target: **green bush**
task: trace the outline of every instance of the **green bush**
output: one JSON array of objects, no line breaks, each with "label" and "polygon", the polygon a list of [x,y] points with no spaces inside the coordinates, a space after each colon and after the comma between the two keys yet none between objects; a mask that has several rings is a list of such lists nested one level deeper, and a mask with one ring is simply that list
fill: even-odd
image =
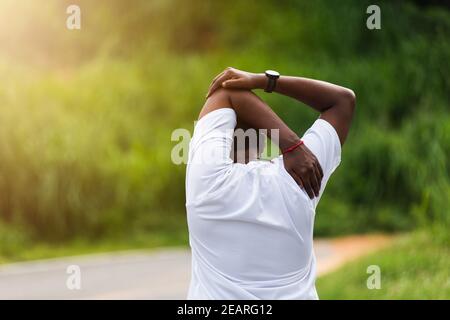
[{"label": "green bush", "polygon": [[[31,238],[56,241],[82,237],[92,239],[123,234],[138,229],[151,232],[165,225],[164,215],[184,220],[184,166],[174,166],[170,160],[172,130],[179,127],[192,128],[211,78],[224,67],[230,65],[254,71],[262,70],[269,66],[282,72],[327,80],[352,88],[357,93],[357,110],[348,141],[344,147],[341,166],[331,180],[318,210],[316,229],[318,236],[377,230],[406,230],[419,226],[449,225],[450,120],[449,101],[450,14],[445,8],[432,6],[419,7],[411,1],[382,2],[382,30],[370,31],[365,26],[367,1],[226,1],[135,1],[131,4],[115,1],[79,1],[83,14],[81,31],[69,31],[59,24],[68,2],[51,1],[43,8],[31,1],[19,7],[27,21],[17,20],[8,29],[0,28],[0,40],[4,39],[0,59],[0,217],[4,224],[20,226]],[[303,132],[318,115],[286,97],[261,94],[297,132]],[[0,21],[9,14],[14,4],[1,4]],[[17,35],[14,43],[7,34]]]}]

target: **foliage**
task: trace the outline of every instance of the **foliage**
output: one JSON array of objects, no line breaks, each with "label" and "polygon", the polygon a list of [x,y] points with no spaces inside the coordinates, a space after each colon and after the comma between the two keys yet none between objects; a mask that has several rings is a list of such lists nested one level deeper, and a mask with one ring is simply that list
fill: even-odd
[{"label": "foliage", "polygon": [[[55,242],[79,237],[89,239],[113,237],[135,231],[155,232],[174,219],[184,221],[184,167],[171,164],[170,153],[175,143],[170,141],[171,130],[181,127],[191,129],[211,78],[227,65],[258,72],[270,66],[282,73],[323,79],[353,88],[357,95],[357,111],[348,141],[344,147],[341,166],[331,180],[318,210],[315,234],[327,235],[378,230],[407,230],[419,226],[449,225],[450,189],[450,127],[449,98],[450,12],[442,6],[419,6],[411,1],[380,1],[383,29],[372,31],[365,27],[367,1],[188,1],[74,1],[82,7],[82,30],[70,31],[64,27],[67,2],[53,0],[42,6],[33,1],[6,1],[1,4],[0,21],[9,25],[0,29],[0,215],[4,224],[22,231],[29,238]],[[305,107],[284,97],[260,94],[298,132],[305,131],[317,115]],[[20,11],[19,19],[10,20],[14,10]]]}]

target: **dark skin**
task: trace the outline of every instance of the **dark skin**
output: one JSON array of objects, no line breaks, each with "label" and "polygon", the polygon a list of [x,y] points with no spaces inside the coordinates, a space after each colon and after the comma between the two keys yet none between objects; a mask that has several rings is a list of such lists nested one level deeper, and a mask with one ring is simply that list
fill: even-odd
[{"label": "dark skin", "polygon": [[[238,121],[243,123],[247,126],[257,129],[267,129],[269,134],[271,129],[279,129],[279,146],[282,151],[297,143],[300,139],[272,110],[269,106],[249,90],[258,89],[265,89],[268,80],[264,74],[251,73],[232,68],[227,68],[213,80],[209,89],[206,102],[200,114],[199,118],[212,111],[225,107],[233,108],[237,115]],[[355,94],[349,89],[326,82],[304,78],[281,76],[278,80],[275,92],[291,97],[308,105],[321,113],[320,118],[326,120],[335,128],[342,145],[347,136],[355,106]],[[314,155],[305,145],[301,146],[283,156],[284,165],[287,171],[294,179],[300,187],[304,189],[311,199],[319,195],[323,172],[317,159]]]}]

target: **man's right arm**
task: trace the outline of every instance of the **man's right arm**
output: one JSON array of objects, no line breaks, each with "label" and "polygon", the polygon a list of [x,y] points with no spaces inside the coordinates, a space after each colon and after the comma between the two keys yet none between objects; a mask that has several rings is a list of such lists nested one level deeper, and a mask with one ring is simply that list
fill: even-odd
[{"label": "man's right arm", "polygon": [[[252,92],[247,90],[238,90],[218,89],[208,98],[200,114],[199,119],[215,110],[226,107],[230,107],[234,109],[237,115],[238,120],[242,122],[247,126],[258,130],[263,129],[267,130],[269,137],[272,129],[278,130],[279,146],[282,150],[298,143],[300,139],[278,116],[268,105]],[[306,191],[310,198],[319,195],[323,173],[322,169],[315,155],[303,144],[291,152],[284,155],[283,159],[285,168],[298,184]]]}]

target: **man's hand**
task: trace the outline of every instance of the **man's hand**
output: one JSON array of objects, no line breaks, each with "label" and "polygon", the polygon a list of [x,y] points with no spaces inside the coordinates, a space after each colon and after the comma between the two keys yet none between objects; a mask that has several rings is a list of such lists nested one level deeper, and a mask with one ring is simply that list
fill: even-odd
[{"label": "man's hand", "polygon": [[304,144],[294,150],[283,155],[284,166],[287,172],[292,176],[299,186],[303,188],[311,199],[318,196],[320,191],[322,178],[323,178],[323,171],[317,159],[311,151],[310,151]]},{"label": "man's hand", "polygon": [[265,74],[260,74],[252,73],[240,70],[234,68],[228,67],[224,71],[214,78],[210,86],[207,94],[207,98],[213,94],[216,90],[222,87],[229,89],[245,89],[249,90],[258,89],[263,89],[265,86],[267,80]]}]

